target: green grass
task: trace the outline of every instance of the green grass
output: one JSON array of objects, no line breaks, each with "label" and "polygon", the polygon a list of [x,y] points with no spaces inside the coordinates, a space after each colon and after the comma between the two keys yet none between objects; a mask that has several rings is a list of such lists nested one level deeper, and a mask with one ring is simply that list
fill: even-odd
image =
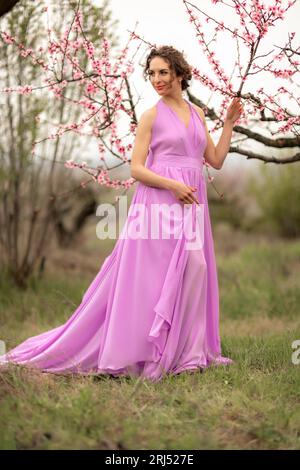
[{"label": "green grass", "polygon": [[[248,245],[231,255],[219,254],[217,258],[220,289],[222,351],[236,362],[228,367],[212,367],[202,374],[167,377],[159,383],[124,378],[65,376],[46,374],[21,367],[12,367],[0,374],[0,449],[219,449],[297,449],[300,445],[300,365],[293,365],[291,359],[292,352],[291,343],[300,337],[300,242],[266,243]],[[76,275],[71,277],[59,272],[31,285],[27,291],[17,292],[3,279],[0,293],[1,335],[15,344],[28,337],[58,325],[69,317],[93,277]]]},{"label": "green grass", "polygon": [[300,274],[300,242],[289,243],[285,241],[273,243],[265,242],[259,245],[253,244],[244,247],[236,253],[228,257],[224,255],[218,257],[219,279],[221,286],[221,305],[227,317],[248,319],[250,315],[259,319],[262,314],[271,317],[294,319],[299,318],[300,308],[300,290],[299,286]]}]

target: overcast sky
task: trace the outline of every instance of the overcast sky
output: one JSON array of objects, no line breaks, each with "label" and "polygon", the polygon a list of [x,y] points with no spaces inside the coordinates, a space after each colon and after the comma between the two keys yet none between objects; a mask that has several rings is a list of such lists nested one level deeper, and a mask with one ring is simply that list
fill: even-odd
[{"label": "overcast sky", "polygon": [[[190,23],[182,0],[111,0],[110,4],[114,18],[119,20],[118,34],[121,46],[128,40],[128,30],[133,30],[137,21],[139,23],[135,32],[151,43],[171,45],[183,51],[189,63],[213,78],[214,76],[200,46],[197,42],[193,25]],[[297,42],[299,45],[299,35],[300,1],[288,12],[284,21],[278,20],[276,28],[272,28],[263,42],[260,52],[262,54],[270,51],[276,45],[282,45],[287,38],[287,32],[296,31]],[[138,116],[147,108],[155,104],[159,97],[148,81],[146,83],[142,76],[142,66],[137,66],[132,76],[131,84],[136,92],[136,97],[140,94],[140,101],[137,107]],[[236,59],[236,51],[234,44],[229,36],[222,34],[214,48],[216,55],[225,71],[230,75],[232,64]],[[214,17],[231,26],[238,26],[235,16],[231,10],[221,5],[213,5],[211,0],[194,0],[194,4]],[[216,94],[212,94],[197,81],[193,79],[190,88],[192,92],[207,104],[218,107],[220,100]],[[262,85],[267,86],[269,92],[281,85],[268,75],[258,77],[254,76],[252,82],[248,83],[244,91],[253,91]],[[211,37],[211,25],[197,15],[203,26],[205,37]],[[225,164],[229,165],[229,160],[246,162],[243,156],[235,158],[227,158]],[[241,47],[241,56],[245,63],[247,59],[247,50]],[[144,61],[146,47],[143,47],[138,59]],[[264,0],[265,5],[274,4],[273,0]],[[94,0],[94,4],[102,4],[101,0]],[[280,83],[288,87],[288,81]],[[218,140],[218,135],[214,133],[214,139]],[[240,82],[233,82],[237,87]],[[288,1],[284,1],[285,6]]]},{"label": "overcast sky", "polygon": [[[182,0],[153,0],[149,1],[143,0],[109,0],[115,18],[119,19],[119,26],[118,33],[121,40],[124,44],[128,36],[127,30],[133,30],[136,22],[139,22],[136,32],[149,42],[158,44],[168,44],[184,51],[189,62],[201,71],[212,76],[211,71],[200,46],[196,41],[194,26],[190,23]],[[299,36],[300,0],[288,13],[285,21],[278,20],[276,28],[270,29],[268,35],[261,44],[261,53],[269,51],[276,45],[281,45],[287,36],[287,32],[296,31]],[[235,59],[236,50],[232,49],[234,44],[228,34],[221,33],[214,49],[223,68],[230,73]],[[219,5],[213,5],[211,0],[194,0],[194,4],[204,11],[231,26],[237,26],[236,17],[229,8]],[[150,85],[142,80],[136,83],[139,88],[139,92],[143,91],[143,98],[146,106],[150,105],[156,100],[157,95]],[[204,35],[211,38],[212,24],[202,21],[202,16],[197,14],[195,9],[195,14],[203,24]],[[200,90],[203,94],[206,90],[197,82],[193,82],[193,90]],[[139,67],[135,76],[135,80],[139,79],[143,67]],[[264,4],[274,4],[274,0],[264,0]],[[274,79],[269,81],[274,84]],[[243,48],[239,51],[243,54]],[[249,57],[245,55],[245,60]]]}]

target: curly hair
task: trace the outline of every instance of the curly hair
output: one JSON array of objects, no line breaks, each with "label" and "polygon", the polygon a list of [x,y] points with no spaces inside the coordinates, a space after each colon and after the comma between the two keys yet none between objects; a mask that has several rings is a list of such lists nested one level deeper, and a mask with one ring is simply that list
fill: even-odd
[{"label": "curly hair", "polygon": [[175,47],[165,45],[158,48],[152,48],[149,54],[146,59],[146,62],[144,66],[143,73],[144,79],[148,78],[148,73],[151,60],[155,57],[160,57],[166,61],[169,65],[171,69],[175,72],[176,76],[182,76],[181,86],[182,90],[188,89],[189,85],[188,81],[192,79],[192,67],[189,65],[184,56],[183,53],[174,48]]}]

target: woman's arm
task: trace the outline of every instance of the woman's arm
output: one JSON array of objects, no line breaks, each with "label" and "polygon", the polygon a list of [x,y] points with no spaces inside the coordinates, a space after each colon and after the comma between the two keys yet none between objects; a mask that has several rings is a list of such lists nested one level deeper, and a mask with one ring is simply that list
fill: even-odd
[{"label": "woman's arm", "polygon": [[156,116],[156,108],[154,107],[145,111],[141,116],[136,129],[136,134],[131,161],[131,177],[149,186],[165,189],[173,189],[174,185],[176,185],[176,180],[170,179],[157,174],[145,167],[145,164],[151,140],[152,125]]},{"label": "woman's arm", "polygon": [[234,98],[231,103],[228,109],[226,117],[224,123],[222,133],[220,137],[219,141],[216,146],[213,141],[208,130],[204,112],[199,106],[194,105],[199,112],[206,128],[207,144],[204,154],[205,159],[213,168],[217,169],[221,169],[224,161],[228,153],[230,146],[232,136],[232,132],[234,125],[235,121],[239,118],[243,110],[241,103],[239,98]]}]

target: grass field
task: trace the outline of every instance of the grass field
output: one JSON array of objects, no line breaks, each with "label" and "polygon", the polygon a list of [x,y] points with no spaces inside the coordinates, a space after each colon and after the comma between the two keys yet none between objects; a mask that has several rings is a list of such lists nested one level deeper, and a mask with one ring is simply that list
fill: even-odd
[{"label": "grass field", "polygon": [[[0,426],[0,448],[5,449],[295,449],[300,447],[300,366],[292,363],[292,342],[300,337],[300,241],[246,239],[237,246],[227,246],[218,234],[215,241],[219,276],[221,317],[220,325],[223,355],[231,357],[235,362],[230,366],[207,369],[203,374],[168,377],[157,383],[126,378],[59,376],[26,370],[22,367],[14,367],[0,374],[1,421]],[[10,348],[27,338],[65,322],[80,301],[83,294],[102,262],[104,255],[95,260],[93,244],[84,242],[81,260],[76,250],[54,255],[44,277],[39,282],[33,282],[27,291],[17,291],[2,277],[0,293],[1,336]],[[108,243],[106,249],[108,253],[112,245]]]}]

